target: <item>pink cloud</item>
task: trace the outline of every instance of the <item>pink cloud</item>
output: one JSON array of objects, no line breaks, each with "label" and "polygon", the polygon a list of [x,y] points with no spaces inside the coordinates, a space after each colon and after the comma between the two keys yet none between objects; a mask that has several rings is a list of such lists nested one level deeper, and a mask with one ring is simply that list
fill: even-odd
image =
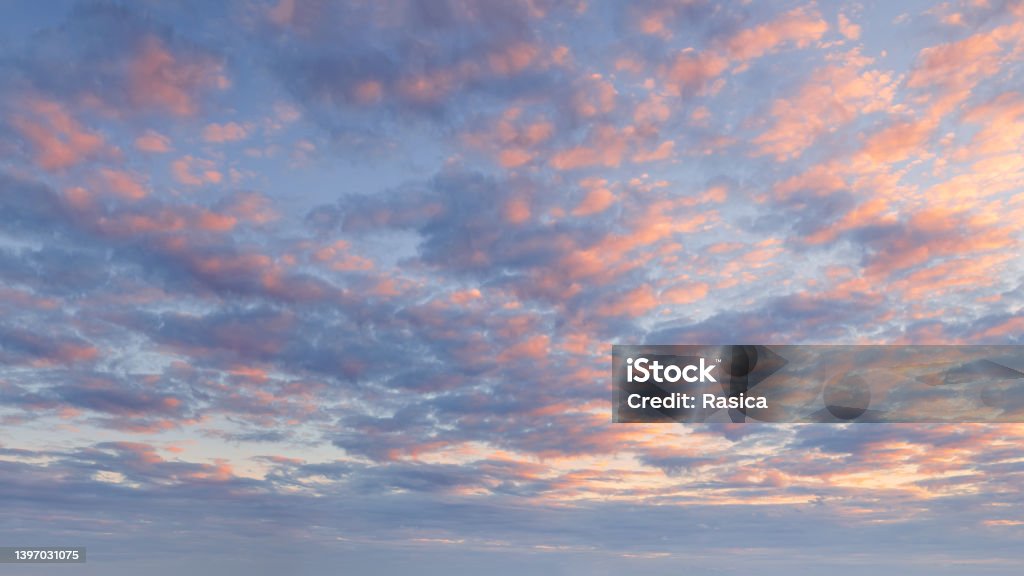
[{"label": "pink cloud", "polygon": [[917,302],[924,302],[932,299],[948,297],[951,293],[959,293],[991,290],[1002,280],[996,275],[992,274],[992,270],[998,270],[1012,258],[1008,253],[989,253],[978,255],[972,254],[965,257],[955,257],[915,271],[888,284],[887,290],[900,294],[906,301]]},{"label": "pink cloud", "polygon": [[660,7],[655,9],[643,10],[638,4],[635,16],[635,27],[643,34],[660,37],[666,39],[672,37],[672,32],[667,25],[675,15],[674,10],[670,7]]},{"label": "pink cloud", "polygon": [[135,139],[135,145],[137,149],[144,152],[157,153],[163,153],[168,152],[172,149],[170,139],[162,134],[153,130],[147,130],[144,134]]},{"label": "pink cloud", "polygon": [[499,361],[509,361],[514,360],[519,361],[523,359],[542,360],[547,358],[550,350],[550,337],[545,334],[536,334],[520,342],[506,348],[498,358]]},{"label": "pink cloud", "polygon": [[498,157],[500,165],[505,168],[515,168],[529,163],[534,157],[532,153],[522,148],[508,148],[500,151]]},{"label": "pink cloud", "polygon": [[45,350],[44,354],[33,359],[31,363],[33,366],[40,367],[59,365],[68,365],[95,361],[100,355],[100,351],[94,346],[88,343],[72,341],[58,341],[52,342],[40,343],[40,349]]},{"label": "pink cloud", "polygon": [[436,70],[428,72],[416,73],[403,78],[398,83],[397,89],[403,97],[414,103],[436,105],[444,101],[457,87],[459,83],[459,76],[453,70]]},{"label": "pink cloud", "polygon": [[925,146],[937,126],[936,122],[930,119],[898,122],[887,127],[868,138],[863,150],[869,157],[878,162],[891,163],[902,161],[915,154],[922,155],[927,153]]},{"label": "pink cloud", "polygon": [[516,224],[520,224],[526,222],[531,218],[532,212],[529,201],[525,198],[521,197],[516,197],[511,199],[505,204],[504,211],[505,218],[509,223]]},{"label": "pink cloud", "polygon": [[643,73],[645,69],[645,65],[643,61],[637,57],[631,56],[623,56],[616,59],[614,63],[614,70],[622,72],[628,72],[632,74],[639,75]]},{"label": "pink cloud", "polygon": [[972,255],[976,257],[992,251],[1012,251],[1017,249],[1019,242],[1014,236],[1013,228],[996,226],[987,218],[967,213],[962,210],[943,208],[930,208],[912,214],[908,219],[904,228],[899,233],[880,241],[878,248],[870,260],[865,272],[871,277],[890,276],[910,268],[919,266],[937,258]]},{"label": "pink cloud", "polygon": [[203,131],[203,137],[207,142],[216,143],[232,142],[242,140],[248,137],[248,131],[246,127],[235,122],[229,122],[222,124],[212,123],[207,125]]},{"label": "pink cloud", "polygon": [[834,241],[840,235],[854,229],[881,224],[895,224],[897,220],[894,210],[889,201],[881,197],[875,197],[867,199],[836,222],[824,227],[807,237],[806,241],[812,244],[821,244]]},{"label": "pink cloud", "polygon": [[98,216],[87,214],[81,215],[95,217],[94,225],[101,232],[112,236],[133,237],[155,234],[165,234],[177,232],[207,232],[222,233],[230,231],[237,225],[237,218],[229,214],[224,214],[193,206],[163,206],[149,211],[123,211]]},{"label": "pink cloud", "polygon": [[802,8],[797,8],[768,23],[738,32],[725,42],[725,52],[734,60],[744,61],[760,57],[787,43],[791,43],[802,48],[821,38],[828,29],[828,24],[817,14]]},{"label": "pink cloud", "polygon": [[1004,54],[1005,46],[1019,43],[1019,39],[1024,33],[1024,23],[1018,22],[975,34],[965,39],[922,49],[918,55],[917,62],[907,81],[907,86],[911,88],[937,90],[931,94],[933,109],[930,113],[931,117],[940,118],[969,97],[979,82],[995,75],[1001,70],[1007,58]]},{"label": "pink cloud", "polygon": [[180,183],[189,186],[200,186],[204,184],[215,184],[219,183],[223,180],[223,176],[220,172],[216,170],[213,162],[209,160],[194,157],[190,155],[186,155],[173,162],[171,166],[171,172],[175,179]]},{"label": "pink cloud", "polygon": [[775,184],[773,190],[778,198],[784,199],[797,192],[807,190],[823,196],[835,191],[843,189],[848,185],[843,175],[847,172],[836,163],[816,164],[802,173],[791,177]]},{"label": "pink cloud", "polygon": [[851,122],[860,115],[887,110],[892,104],[895,94],[896,79],[889,73],[864,68],[872,61],[852,51],[841,64],[834,64],[813,72],[808,80],[792,97],[774,100],[771,109],[773,125],[754,139],[758,154],[772,155],[781,161],[798,157],[817,140],[819,136]]},{"label": "pink cloud", "polygon": [[982,341],[986,340],[1001,341],[1008,336],[1018,335],[1024,333],[1024,317],[1015,317],[1007,320],[984,330],[977,334],[977,338]]},{"label": "pink cloud", "polygon": [[907,85],[912,88],[940,85],[953,90],[969,89],[981,78],[996,73],[999,68],[998,54],[1002,51],[995,38],[989,34],[977,34],[961,41],[925,48],[918,54],[918,63],[907,81]]},{"label": "pink cloud", "polygon": [[147,191],[145,186],[139,181],[139,177],[129,172],[107,168],[100,168],[99,173],[100,177],[98,185],[108,192],[127,200],[141,200],[147,196]]},{"label": "pink cloud", "polygon": [[1019,150],[1020,143],[1024,140],[1024,94],[1011,92],[1001,95],[989,102],[970,109],[964,116],[964,121],[980,125],[980,130],[972,137],[969,145],[957,151],[955,155],[958,160],[992,154],[1012,153]]},{"label": "pink cloud", "polygon": [[200,230],[223,233],[233,230],[237,224],[237,219],[233,216],[203,210],[199,212],[195,222],[196,227]]},{"label": "pink cloud", "polygon": [[632,162],[643,163],[664,160],[672,157],[675,143],[670,139],[659,144],[656,148],[648,150],[642,150],[635,153],[632,158]]},{"label": "pink cloud", "polygon": [[575,216],[587,216],[602,212],[608,209],[616,200],[615,195],[605,186],[602,180],[600,184],[592,185],[589,191],[583,200],[573,209],[572,214]]},{"label": "pink cloud", "polygon": [[663,96],[652,92],[647,98],[635,107],[633,118],[635,123],[642,126],[656,126],[668,120],[671,114],[671,109]]},{"label": "pink cloud", "polygon": [[384,94],[384,86],[380,81],[372,79],[368,79],[354,85],[352,92],[352,97],[354,101],[362,105],[368,105],[376,103],[381,100]]},{"label": "pink cloud", "polygon": [[[693,211],[693,206],[714,202],[723,197],[718,191],[696,195],[650,199],[640,206],[633,203],[623,204],[625,231],[607,234],[590,247],[574,247],[569,240],[556,249],[565,253],[554,266],[531,278],[530,289],[560,301],[570,299],[584,291],[584,286],[605,286],[612,285],[633,270],[658,257],[670,257],[681,250],[676,238],[682,235],[694,233],[719,220],[719,214],[714,210]],[[585,181],[584,187],[590,189],[589,195],[596,194],[595,206],[585,202],[578,207],[582,215],[608,201],[610,191],[604,193],[607,184],[598,178]],[[624,312],[630,306],[621,295],[601,298],[601,306],[606,315],[614,316]],[[635,310],[649,310],[653,292],[640,291],[636,295],[640,300]]]},{"label": "pink cloud", "polygon": [[464,133],[461,137],[471,147],[484,150],[496,156],[499,164],[505,168],[516,168],[530,164],[543,150],[541,145],[554,135],[554,126],[550,121],[538,116],[527,117],[521,107],[513,106],[504,111],[496,121],[487,123],[478,129]]},{"label": "pink cloud", "polygon": [[665,82],[670,93],[677,96],[685,96],[699,93],[705,90],[713,79],[717,77],[727,69],[728,62],[725,58],[713,53],[698,52],[688,48],[677,54],[672,62],[663,71],[661,75]]},{"label": "pink cloud", "polygon": [[734,252],[744,247],[744,244],[737,242],[718,242],[707,247],[707,252],[711,254],[720,254]]},{"label": "pink cloud", "polygon": [[367,270],[371,269],[375,266],[372,261],[359,255],[354,253],[349,243],[343,240],[339,240],[331,244],[319,248],[314,251],[312,255],[312,259],[317,262],[325,265],[332,270],[337,271],[348,271]]},{"label": "pink cloud", "polygon": [[128,92],[133,104],[139,107],[160,109],[178,116],[194,116],[198,110],[197,97],[201,91],[211,88],[225,88],[229,81],[222,75],[221,65],[209,59],[188,59],[176,56],[167,49],[162,40],[154,36],[149,36],[143,41],[140,49],[129,65],[129,81]]},{"label": "pink cloud", "polygon": [[499,76],[508,76],[517,74],[536,64],[542,55],[541,47],[535,44],[527,42],[518,42],[487,55],[487,61],[493,73]]},{"label": "pink cloud", "polygon": [[597,166],[614,167],[620,164],[626,152],[628,144],[628,132],[621,132],[612,126],[604,125],[595,128],[589,133],[587,143],[554,153],[550,161],[551,166],[558,170],[569,170],[586,167]]},{"label": "pink cloud", "polygon": [[615,109],[617,91],[613,83],[596,74],[584,80],[574,94],[572,102],[574,112],[582,118],[589,118],[610,113]]},{"label": "pink cloud", "polygon": [[660,301],[651,287],[647,285],[643,285],[612,298],[595,309],[594,313],[600,316],[622,316],[639,317],[644,315],[659,305]]},{"label": "pink cloud", "polygon": [[241,220],[260,225],[275,221],[279,216],[273,207],[271,200],[265,195],[255,192],[241,192],[232,196],[225,206],[224,211]]},{"label": "pink cloud", "polygon": [[28,103],[23,107],[29,114],[16,116],[11,119],[13,125],[32,146],[36,163],[45,170],[53,171],[66,169],[85,161],[112,153],[103,136],[82,126],[65,106],[57,102],[43,99],[37,99]]},{"label": "pink cloud", "polygon": [[846,38],[850,40],[855,40],[859,39],[861,32],[861,27],[855,24],[844,14],[840,14],[838,18],[838,27],[841,34]]},{"label": "pink cloud", "polygon": [[663,291],[660,296],[660,300],[666,304],[688,304],[696,302],[703,299],[707,296],[709,289],[709,285],[702,282],[690,282],[673,286]]}]

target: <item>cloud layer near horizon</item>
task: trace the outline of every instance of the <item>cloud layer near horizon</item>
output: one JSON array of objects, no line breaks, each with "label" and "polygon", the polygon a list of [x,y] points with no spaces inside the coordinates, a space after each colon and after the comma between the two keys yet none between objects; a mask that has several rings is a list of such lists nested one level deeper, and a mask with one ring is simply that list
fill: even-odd
[{"label": "cloud layer near horizon", "polygon": [[13,544],[83,544],[90,547],[85,573],[327,573],[341,564],[354,572],[626,573],[736,572],[754,567],[765,573],[861,573],[865,566],[906,573],[1011,573],[1020,562],[1024,426],[717,426],[611,425],[607,367],[612,343],[1022,343],[1024,159],[1024,4],[1013,2],[878,5],[552,2],[236,2],[221,5],[7,4],[0,73],[0,498],[6,504],[0,534]]}]

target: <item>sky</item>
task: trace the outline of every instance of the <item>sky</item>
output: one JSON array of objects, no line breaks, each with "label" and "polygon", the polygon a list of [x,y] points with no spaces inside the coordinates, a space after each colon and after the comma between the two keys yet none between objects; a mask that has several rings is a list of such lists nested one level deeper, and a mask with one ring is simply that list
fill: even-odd
[{"label": "sky", "polygon": [[[921,425],[611,424],[610,365],[612,344],[1021,344],[1024,331],[1024,2],[1000,1],[815,3],[799,2],[452,0],[335,3],[324,0],[142,2],[4,2],[0,12],[0,545],[87,546],[89,562],[46,572],[93,575],[576,574],[930,574],[1015,574],[1024,560],[1024,425]],[[6,566],[2,574],[41,574],[35,567]]]}]

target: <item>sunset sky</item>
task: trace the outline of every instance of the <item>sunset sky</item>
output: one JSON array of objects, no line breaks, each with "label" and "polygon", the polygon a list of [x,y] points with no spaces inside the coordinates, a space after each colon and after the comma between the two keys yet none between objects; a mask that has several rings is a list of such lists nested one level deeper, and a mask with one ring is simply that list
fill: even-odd
[{"label": "sunset sky", "polygon": [[[1017,574],[1024,559],[1024,425],[731,425],[611,424],[610,373],[612,344],[1024,344],[1024,1],[828,2],[452,0],[452,1],[3,2],[0,18],[0,546],[86,546],[89,563],[50,570],[68,575],[603,574]],[[4,566],[0,574],[43,574],[46,568]]]}]

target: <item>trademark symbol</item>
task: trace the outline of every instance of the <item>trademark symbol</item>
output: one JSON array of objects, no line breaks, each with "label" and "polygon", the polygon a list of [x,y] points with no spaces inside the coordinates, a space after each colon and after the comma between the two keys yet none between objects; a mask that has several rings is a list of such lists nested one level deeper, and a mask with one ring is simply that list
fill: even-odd
[{"label": "trademark symbol", "polygon": [[721,358],[716,358],[715,361],[717,363],[721,363]]}]

